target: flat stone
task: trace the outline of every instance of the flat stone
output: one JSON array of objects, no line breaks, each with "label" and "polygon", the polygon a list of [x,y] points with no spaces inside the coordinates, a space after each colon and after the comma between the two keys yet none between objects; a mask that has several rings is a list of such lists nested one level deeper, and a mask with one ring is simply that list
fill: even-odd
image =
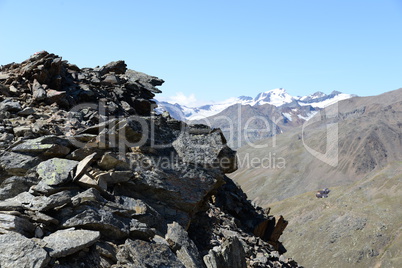
[{"label": "flat stone", "polygon": [[24,153],[35,154],[39,154],[43,153],[46,156],[54,156],[52,157],[61,156],[65,156],[70,152],[70,148],[57,144],[44,144],[31,142],[27,141],[29,142],[25,142],[16,146],[11,149],[11,151],[15,152]]},{"label": "flat stone", "polygon": [[74,194],[74,191],[70,191],[66,190],[52,195],[48,197],[46,196],[34,196],[28,192],[24,192],[14,197],[5,200],[0,202],[0,210],[13,210],[28,209],[34,211],[46,211],[65,204],[71,202],[71,198]]},{"label": "flat stone", "polygon": [[23,175],[30,169],[34,167],[39,164],[40,160],[38,158],[31,156],[28,155],[11,152],[5,152],[4,154],[0,156],[0,169],[4,170],[11,175],[14,175],[19,176]]},{"label": "flat stone", "polygon": [[97,242],[100,237],[100,233],[98,231],[82,230],[66,229],[68,230],[60,230],[55,232],[50,235],[43,238],[43,240],[46,244],[45,248],[49,253],[50,256],[54,258],[66,257],[67,256],[75,253],[83,249],[88,247]]},{"label": "flat stone", "polygon": [[87,156],[82,160],[79,162],[77,167],[76,174],[73,180],[76,180],[80,178],[87,170],[90,166],[90,165],[95,159],[97,155],[97,153],[96,152]]},{"label": "flat stone", "polygon": [[129,218],[118,215],[115,211],[103,206],[103,204],[95,203],[91,203],[78,206],[72,210],[71,208],[63,208],[57,216],[63,228],[79,227],[88,229],[97,230],[101,232],[103,236],[114,239],[120,239],[129,237],[130,231],[130,225],[131,219]]},{"label": "flat stone", "polygon": [[31,115],[35,113],[35,109],[31,107],[27,107],[17,113],[20,116],[27,116]]},{"label": "flat stone", "polygon": [[17,233],[13,232],[8,233],[0,236],[0,267],[12,267],[41,268],[46,266],[50,260],[50,258],[45,250],[32,240],[25,237]]},{"label": "flat stone", "polygon": [[52,159],[42,162],[38,165],[36,170],[39,175],[42,179],[42,181],[51,186],[63,184],[72,181],[73,173],[75,169],[79,163],[78,161],[64,159],[58,158],[52,158]]},{"label": "flat stone", "polygon": [[96,176],[96,177],[98,181],[101,180],[105,181],[108,185],[113,185],[117,183],[126,182],[130,180],[133,176],[133,172],[131,171],[116,171],[112,172],[108,172],[102,173]]},{"label": "flat stone", "polygon": [[23,192],[28,191],[31,186],[36,184],[37,183],[37,179],[32,177],[13,176],[6,179],[1,183],[0,188],[0,200],[4,200],[15,196]]},{"label": "flat stone", "polygon": [[35,227],[28,219],[21,217],[13,215],[6,214],[0,213],[0,233],[6,231],[12,231],[17,232],[25,236],[29,236],[30,235],[34,232],[35,228]]},{"label": "flat stone", "polygon": [[140,240],[135,240],[127,239],[124,245],[120,246],[117,255],[118,265],[131,264],[127,267],[139,268],[158,267],[166,267],[185,268],[185,267],[167,245],[152,243]]},{"label": "flat stone", "polygon": [[13,130],[15,136],[20,137],[30,137],[33,133],[32,129],[29,125],[27,126],[22,126],[14,127]]},{"label": "flat stone", "polygon": [[128,169],[129,167],[128,163],[125,161],[119,159],[117,155],[112,154],[111,152],[108,152],[104,154],[101,159],[98,163],[98,165],[101,169],[106,170],[115,169],[113,168],[120,169]]}]

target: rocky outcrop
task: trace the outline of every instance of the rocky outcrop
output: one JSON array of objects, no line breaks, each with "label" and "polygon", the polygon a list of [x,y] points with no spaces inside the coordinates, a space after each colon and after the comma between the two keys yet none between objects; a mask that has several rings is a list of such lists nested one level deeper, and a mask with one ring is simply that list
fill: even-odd
[{"label": "rocky outcrop", "polygon": [[[20,64],[7,64],[0,69],[0,203],[0,267],[245,267],[297,267],[296,263],[283,258],[264,236],[254,236],[255,228],[271,218],[263,211],[251,205],[246,196],[225,174],[237,169],[236,153],[228,147],[221,131],[201,125],[189,126],[166,115],[156,115],[153,111],[153,98],[163,80],[127,69],[124,61],[112,62],[102,67],[81,69],[63,60],[57,55],[41,52]],[[279,230],[274,229],[275,238],[279,238]]]}]

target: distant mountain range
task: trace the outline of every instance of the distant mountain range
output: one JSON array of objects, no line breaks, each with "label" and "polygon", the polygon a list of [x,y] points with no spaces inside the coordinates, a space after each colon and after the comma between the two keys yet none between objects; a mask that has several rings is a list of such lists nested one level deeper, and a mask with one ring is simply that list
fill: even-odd
[{"label": "distant mountain range", "polygon": [[286,132],[300,126],[323,108],[336,102],[356,96],[335,91],[328,95],[322,92],[317,92],[311,95],[300,97],[295,97],[288,94],[284,88],[279,88],[270,91],[259,93],[255,98],[244,96],[229,99],[224,102],[211,104],[198,107],[189,107],[182,105],[163,102],[158,102],[157,112],[168,111],[172,117],[193,124],[201,123],[216,128],[220,128],[224,134],[228,142],[229,146],[235,149],[258,140],[270,137],[280,133]]},{"label": "distant mountain range", "polygon": [[[336,91],[334,91],[328,95],[322,92],[317,92],[311,95],[305,96],[292,96],[286,92],[286,90],[282,88],[279,88],[260,93],[254,98],[247,96],[234,97],[222,102],[214,103],[209,104],[197,107],[190,107],[183,105],[156,100],[158,105],[157,111],[159,112],[168,111],[172,117],[180,120],[187,121],[198,120],[213,116],[218,114],[231,106],[241,104],[239,105],[259,106],[268,104],[276,107],[309,106],[316,109],[321,109],[338,101],[350,98],[356,95],[346,94]],[[293,115],[285,113],[284,116],[286,117],[291,121]],[[306,119],[314,114],[313,113],[306,116],[300,115],[302,119]]]}]

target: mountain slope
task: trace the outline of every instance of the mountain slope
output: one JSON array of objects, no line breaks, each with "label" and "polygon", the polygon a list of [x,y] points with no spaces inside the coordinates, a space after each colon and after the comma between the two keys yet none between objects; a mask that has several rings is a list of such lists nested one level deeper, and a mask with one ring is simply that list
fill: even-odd
[{"label": "mountain slope", "polygon": [[[339,102],[338,105],[328,107],[317,115],[302,128],[267,139],[256,142],[256,146],[268,145],[262,149],[251,146],[244,146],[238,150],[240,169],[229,176],[239,183],[250,199],[264,208],[270,207],[273,214],[280,214],[289,219],[289,225],[283,236],[284,243],[289,245],[288,250],[306,267],[401,267],[402,261],[402,212],[399,207],[402,201],[402,88],[378,96],[361,98],[353,98]],[[336,166],[336,159],[330,155],[322,161],[313,156],[307,148],[313,149],[322,156],[336,148],[339,157]],[[315,197],[316,190],[329,187],[331,191],[328,198],[319,199]],[[337,124],[337,139],[329,140],[331,130]],[[305,254],[306,249],[313,254]]]},{"label": "mountain slope", "polygon": [[[335,118],[326,118],[323,111],[313,118],[318,118],[318,122],[307,125],[302,134],[302,128],[279,135],[273,138],[259,141],[252,146],[248,145],[243,147],[238,150],[240,169],[230,176],[239,183],[251,198],[257,200],[259,204],[263,205],[309,191],[330,186],[344,185],[358,180],[373,170],[379,170],[391,162],[402,159],[402,125],[400,121],[402,117],[402,89],[379,96],[349,99],[340,102],[337,108],[339,112]],[[332,146],[337,146],[339,154],[338,164],[335,168],[313,156],[306,148],[311,148],[321,154],[325,153],[325,149]],[[327,124],[333,124],[338,123],[337,140],[327,142]],[[276,166],[268,166],[269,159],[278,161]],[[261,163],[251,163],[253,159],[266,161]],[[285,162],[285,167],[278,166],[278,162]],[[335,107],[331,106],[324,110],[328,112]],[[259,149],[255,147],[266,147]]]},{"label": "mountain slope", "polygon": [[[314,192],[309,192],[280,201],[269,205],[273,214],[281,214],[289,220],[289,225],[283,236],[284,243],[289,245],[288,250],[306,267],[399,267],[402,263],[402,228],[400,224],[402,220],[402,212],[399,207],[402,202],[402,162],[396,162],[379,171],[371,173],[354,184],[332,188],[328,198],[318,199],[314,196]],[[313,254],[304,254],[307,249]]]}]

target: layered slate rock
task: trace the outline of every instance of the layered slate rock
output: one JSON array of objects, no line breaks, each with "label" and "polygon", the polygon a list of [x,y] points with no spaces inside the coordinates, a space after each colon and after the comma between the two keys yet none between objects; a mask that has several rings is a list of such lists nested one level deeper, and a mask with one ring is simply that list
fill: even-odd
[{"label": "layered slate rock", "polygon": [[32,240],[25,237],[17,233],[11,232],[6,234],[0,235],[0,267],[24,267],[41,268],[46,266],[50,259],[46,251],[40,246]]},{"label": "layered slate rock", "polygon": [[70,255],[81,250],[90,246],[100,239],[100,234],[98,231],[80,230],[66,229],[68,230],[60,230],[47,236],[43,238],[43,242],[46,243],[45,249],[48,251],[50,256],[54,258],[63,257]]},{"label": "layered slate rock", "polygon": [[52,159],[42,162],[38,165],[36,171],[44,183],[51,186],[55,186],[66,183],[72,180],[74,175],[74,172],[79,163],[77,161],[58,158],[52,158]]},{"label": "layered slate rock", "polygon": [[282,217],[275,226],[275,219],[259,208],[253,206],[242,191],[225,174],[237,169],[236,152],[230,149],[221,131],[202,125],[188,125],[172,118],[167,114],[159,115],[153,112],[154,107],[153,97],[164,80],[128,69],[125,61],[116,61],[97,68],[80,68],[51,53],[41,51],[20,64],[14,63],[0,67],[0,267],[13,267],[238,267],[298,267],[296,262],[291,262],[282,255],[284,251],[278,239],[286,224]]},{"label": "layered slate rock", "polygon": [[150,243],[145,241],[137,240],[132,240],[128,239],[124,245],[120,246],[117,255],[118,265],[130,268],[137,268],[160,267],[166,267],[185,268],[185,267],[167,245],[162,244]]}]

